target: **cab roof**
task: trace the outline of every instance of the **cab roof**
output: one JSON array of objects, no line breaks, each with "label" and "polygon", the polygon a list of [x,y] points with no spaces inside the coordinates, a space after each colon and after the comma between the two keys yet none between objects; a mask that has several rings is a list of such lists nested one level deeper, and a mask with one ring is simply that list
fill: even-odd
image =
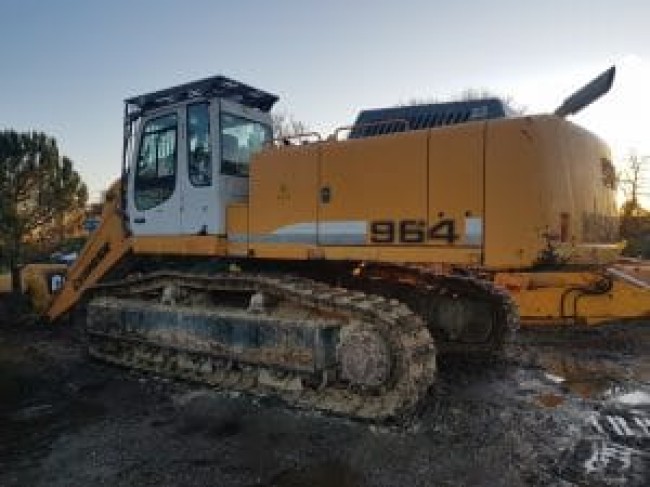
[{"label": "cab roof", "polygon": [[203,79],[148,93],[131,97],[125,100],[127,113],[140,116],[145,112],[183,101],[198,98],[207,98],[218,97],[231,100],[248,107],[258,109],[264,112],[268,112],[279,98],[277,96],[221,75],[217,75]]}]

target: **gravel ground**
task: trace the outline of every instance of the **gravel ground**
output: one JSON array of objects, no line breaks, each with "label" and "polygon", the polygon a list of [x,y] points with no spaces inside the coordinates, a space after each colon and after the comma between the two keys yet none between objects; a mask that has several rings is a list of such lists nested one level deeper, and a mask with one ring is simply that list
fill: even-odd
[{"label": "gravel ground", "polygon": [[650,486],[650,326],[640,325],[627,332],[552,334],[521,331],[502,361],[488,363],[449,358],[441,360],[439,379],[415,416],[393,425],[372,425],[289,408],[272,399],[235,395],[108,366],[88,359],[73,331],[32,325],[0,325],[0,486],[281,486],[517,486],[532,485],[583,486]]}]

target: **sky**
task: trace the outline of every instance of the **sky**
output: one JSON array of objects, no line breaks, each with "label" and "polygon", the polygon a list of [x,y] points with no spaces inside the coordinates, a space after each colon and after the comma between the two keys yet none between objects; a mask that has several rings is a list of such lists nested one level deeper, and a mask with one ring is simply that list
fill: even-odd
[{"label": "sky", "polygon": [[502,1],[371,0],[285,1],[151,0],[0,0],[0,129],[37,130],[56,136],[61,152],[71,158],[95,198],[120,172],[123,102],[124,98],[220,73],[281,96],[277,107],[326,135],[338,127],[351,124],[360,109],[393,105],[414,98],[447,98],[469,88],[486,89],[510,98],[533,114],[553,111],[566,96],[614,63],[619,71],[611,93],[571,119],[606,139],[620,162],[629,151],[650,155],[650,28],[650,3],[646,0],[547,0],[542,2]]}]

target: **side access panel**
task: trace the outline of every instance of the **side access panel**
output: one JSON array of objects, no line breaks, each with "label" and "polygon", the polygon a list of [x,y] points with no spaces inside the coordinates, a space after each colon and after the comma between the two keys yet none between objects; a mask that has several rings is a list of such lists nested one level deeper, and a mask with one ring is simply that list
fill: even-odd
[{"label": "side access panel", "polygon": [[483,245],[484,211],[484,124],[479,122],[447,127],[440,130],[431,130],[429,139],[428,208],[429,219],[428,226],[428,243],[432,245],[480,251]]},{"label": "side access panel", "polygon": [[317,245],[317,206],[319,145],[286,147],[279,149],[269,148],[256,155],[252,162],[250,179],[249,242],[252,248],[257,244],[265,244],[256,250],[256,255],[263,256],[263,252],[270,252],[269,255],[281,257],[284,252],[290,255],[297,250],[293,246]]},{"label": "side access panel", "polygon": [[400,222],[427,220],[427,145],[428,131],[409,132],[340,142],[323,144],[320,171],[320,187],[318,193],[319,216],[318,225],[318,243],[325,246],[352,245],[390,245],[415,242],[402,241],[401,237],[403,233],[399,231]]}]

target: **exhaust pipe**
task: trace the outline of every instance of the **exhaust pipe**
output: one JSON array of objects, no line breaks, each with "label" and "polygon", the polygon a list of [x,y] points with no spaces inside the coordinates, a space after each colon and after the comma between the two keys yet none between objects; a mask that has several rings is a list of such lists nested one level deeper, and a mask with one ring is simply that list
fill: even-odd
[{"label": "exhaust pipe", "polygon": [[608,92],[612,87],[615,76],[615,67],[614,65],[600,75],[565,99],[563,103],[555,110],[554,114],[562,118],[575,114],[589,105]]}]

